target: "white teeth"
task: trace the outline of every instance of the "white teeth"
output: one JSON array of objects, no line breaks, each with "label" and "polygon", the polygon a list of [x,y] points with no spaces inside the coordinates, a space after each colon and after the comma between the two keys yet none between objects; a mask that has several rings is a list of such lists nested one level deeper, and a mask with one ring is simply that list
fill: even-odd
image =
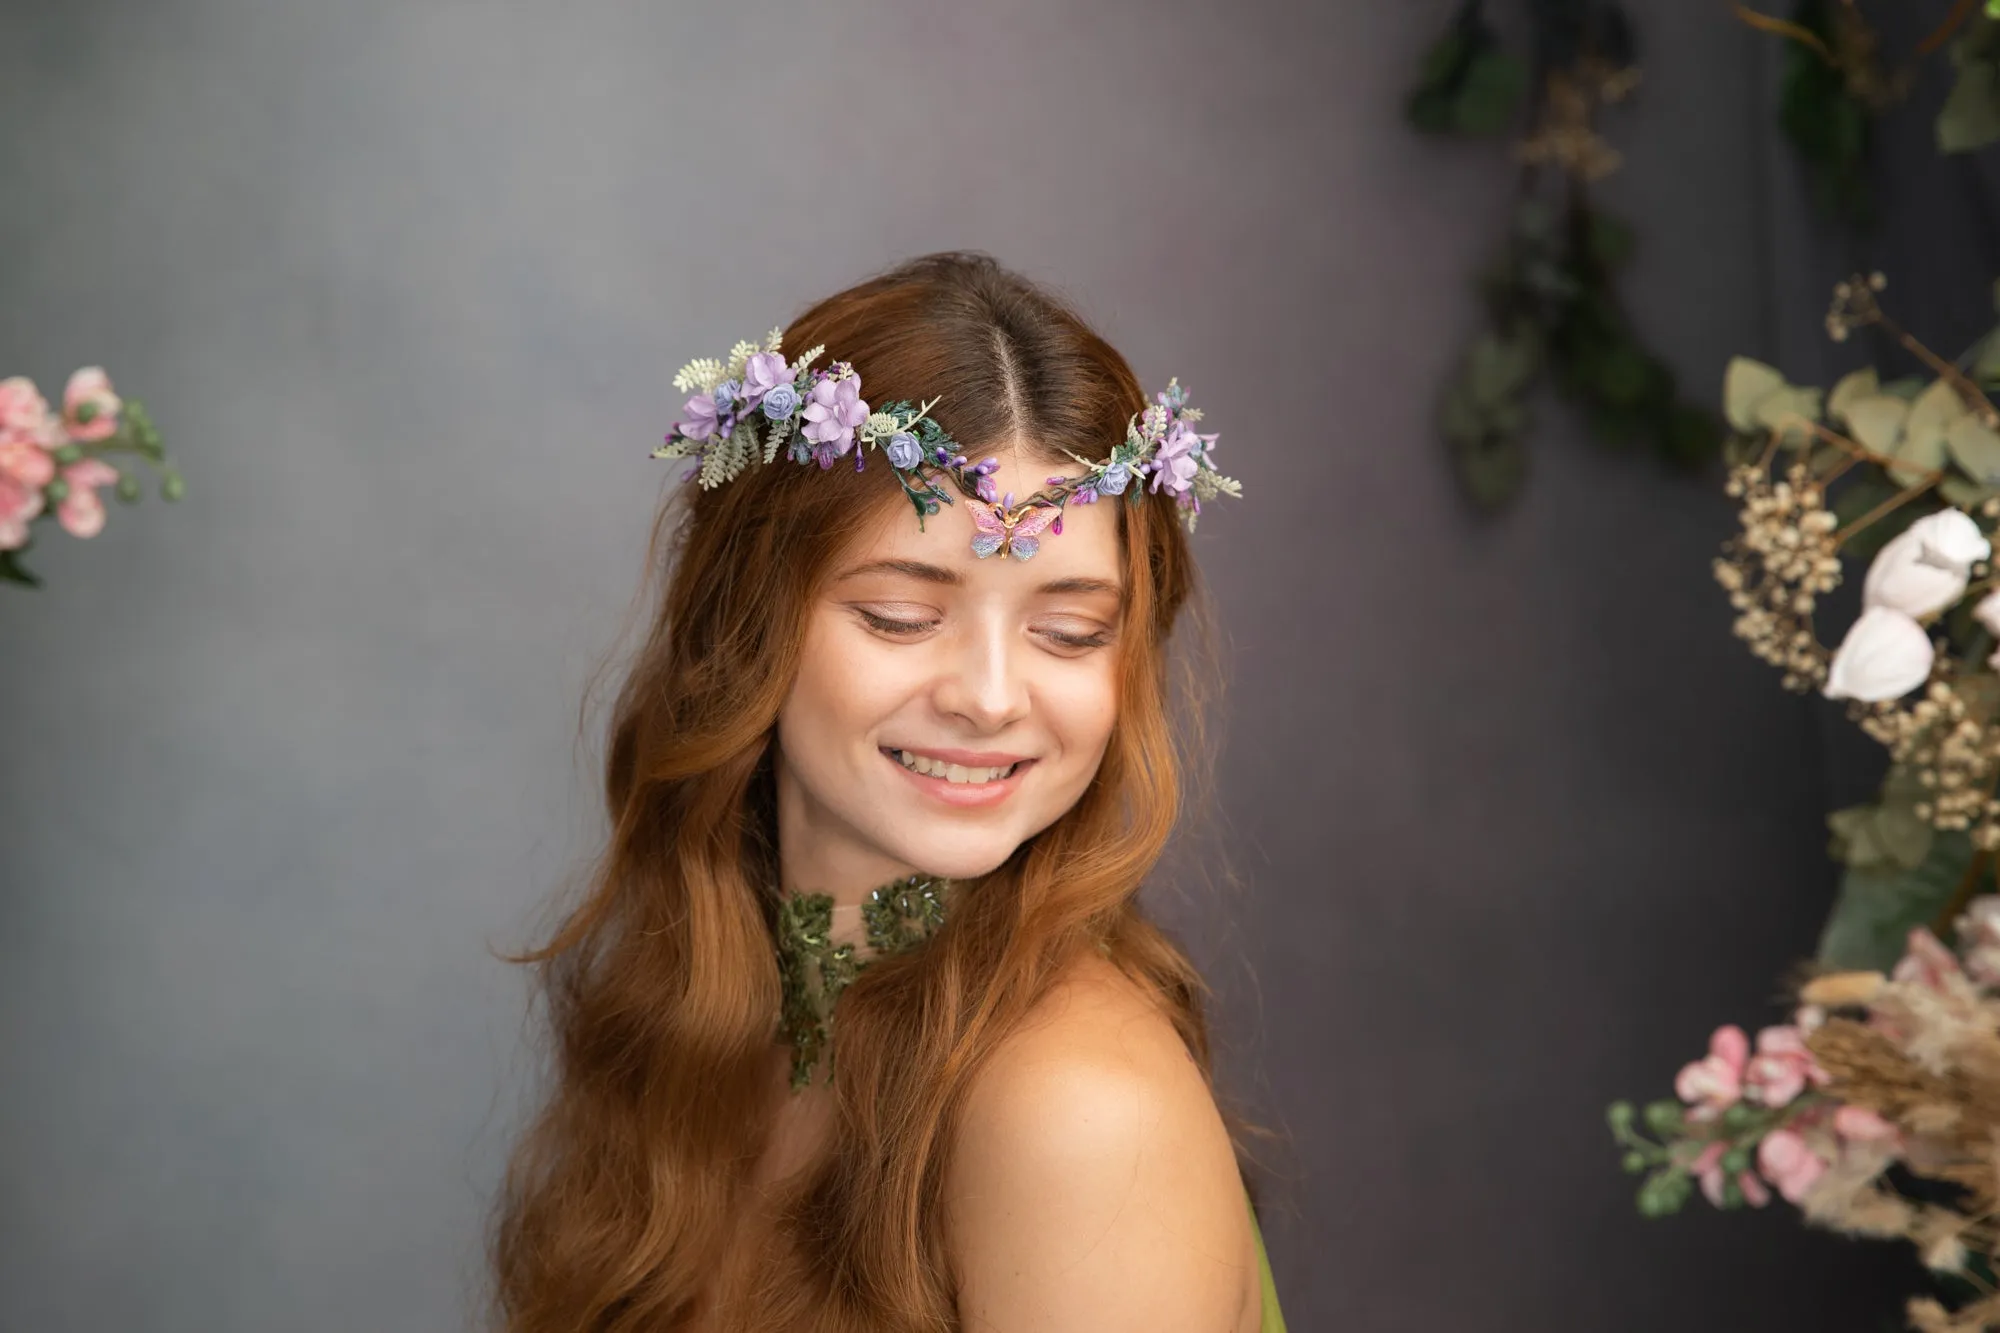
[{"label": "white teeth", "polygon": [[1016,766],[970,768],[955,764],[948,764],[906,751],[894,750],[893,754],[904,766],[923,775],[941,778],[953,784],[983,783],[1002,779],[1010,775]]}]

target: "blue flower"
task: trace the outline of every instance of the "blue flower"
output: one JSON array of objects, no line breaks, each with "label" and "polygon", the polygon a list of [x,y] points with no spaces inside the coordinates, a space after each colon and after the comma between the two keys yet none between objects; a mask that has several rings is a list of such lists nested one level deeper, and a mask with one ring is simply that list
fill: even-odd
[{"label": "blue flower", "polygon": [[1131,475],[1128,466],[1120,461],[1108,465],[1096,480],[1095,489],[1104,494],[1114,496],[1122,494],[1129,483]]},{"label": "blue flower", "polygon": [[725,412],[733,405],[740,393],[740,385],[734,380],[725,380],[716,386],[713,392],[713,399],[719,412]]},{"label": "blue flower", "polygon": [[798,406],[799,397],[792,385],[781,383],[766,391],[762,400],[762,412],[771,421],[783,421],[789,418]]},{"label": "blue flower", "polygon": [[907,432],[898,432],[891,436],[885,446],[885,453],[890,465],[900,471],[908,471],[921,461],[922,451],[917,439]]}]

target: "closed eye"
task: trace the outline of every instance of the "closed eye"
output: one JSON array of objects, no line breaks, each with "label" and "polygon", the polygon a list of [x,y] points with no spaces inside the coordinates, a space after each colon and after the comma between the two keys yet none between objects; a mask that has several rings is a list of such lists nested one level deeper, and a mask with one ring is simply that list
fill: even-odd
[{"label": "closed eye", "polygon": [[938,622],[934,620],[904,620],[882,616],[861,607],[854,607],[856,612],[870,628],[882,633],[898,635],[913,635],[935,627]]},{"label": "closed eye", "polygon": [[1065,647],[1080,649],[1088,649],[1104,647],[1112,641],[1112,634],[1107,630],[1100,630],[1089,634],[1079,635],[1056,630],[1042,630],[1042,634],[1051,641]]}]

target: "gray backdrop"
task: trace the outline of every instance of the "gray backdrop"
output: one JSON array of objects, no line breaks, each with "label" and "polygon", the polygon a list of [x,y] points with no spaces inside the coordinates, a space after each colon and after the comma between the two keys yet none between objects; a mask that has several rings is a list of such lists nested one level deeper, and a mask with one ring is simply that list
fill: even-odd
[{"label": "gray backdrop", "polygon": [[[1234,693],[1221,782],[1237,891],[1162,899],[1216,976],[1232,1085],[1293,1143],[1263,1187],[1272,1262],[1294,1330],[1874,1329],[1899,1300],[1903,1255],[1803,1231],[1789,1212],[1641,1222],[1602,1125],[1607,1100],[1660,1095],[1717,1021],[1769,1022],[1780,971],[1811,947],[1829,892],[1823,722],[1735,644],[1707,560],[1732,521],[1719,493],[1596,451],[1549,405],[1525,503],[1493,524],[1463,511],[1432,435],[1433,394],[1476,316],[1464,280],[1503,226],[1513,170],[1497,148],[1420,142],[1398,119],[1405,84],[1451,3],[1075,0],[948,8],[907,0],[780,4],[11,0],[0,19],[0,369],[59,383],[94,361],[153,409],[191,483],[185,503],[120,509],[96,541],[45,535],[32,560],[52,586],[0,597],[0,810],[0,1333],[459,1329],[481,1289],[484,1209],[530,1088],[523,977],[487,952],[524,943],[537,906],[595,838],[594,762],[572,744],[584,674],[623,622],[664,467],[644,459],[675,411],[670,371],[908,253],[979,247],[1071,293],[1152,382],[1188,382],[1249,498],[1211,513],[1197,540],[1232,642]],[[1644,327],[1706,400],[1738,349],[1814,374],[1812,331],[1840,262],[1784,242],[1798,183],[1769,141],[1771,52],[1714,5],[1638,3],[1648,83],[1612,125],[1632,164],[1603,191],[1644,241],[1629,290]]]}]

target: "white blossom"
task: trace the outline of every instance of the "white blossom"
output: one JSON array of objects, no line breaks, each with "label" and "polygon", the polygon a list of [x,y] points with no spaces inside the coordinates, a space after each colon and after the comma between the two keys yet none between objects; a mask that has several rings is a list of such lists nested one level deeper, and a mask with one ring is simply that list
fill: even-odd
[{"label": "white blossom", "polygon": [[1890,608],[1912,617],[1921,617],[1948,608],[1964,594],[1971,565],[1990,556],[1991,545],[1970,517],[1956,509],[1948,509],[1919,520],[1883,547],[1871,564],[1863,590],[1864,606]]},{"label": "white blossom", "polygon": [[1927,632],[1911,615],[1888,606],[1871,605],[1856,620],[1833,657],[1823,694],[1829,699],[1852,698],[1870,703],[1901,698],[1929,678],[1935,651]]}]

